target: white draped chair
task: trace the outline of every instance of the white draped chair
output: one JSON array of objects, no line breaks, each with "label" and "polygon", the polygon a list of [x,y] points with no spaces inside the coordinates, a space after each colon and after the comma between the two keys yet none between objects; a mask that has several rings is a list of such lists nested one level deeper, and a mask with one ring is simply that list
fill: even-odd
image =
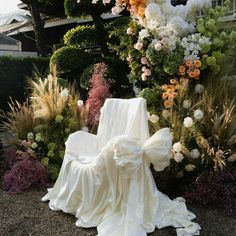
[{"label": "white draped chair", "polygon": [[149,139],[149,132],[146,105],[146,101],[141,98],[135,98],[133,99],[107,99],[101,111],[101,115],[97,135],[79,131],[70,135],[66,143],[66,150],[64,159],[59,176],[53,188],[49,189],[47,195],[43,197],[43,201],[49,201],[49,207],[53,210],[61,210],[68,213],[74,214],[77,218],[76,225],[82,227],[97,227],[99,236],[143,236],[155,230],[155,227],[160,228],[171,226],[176,227],[177,235],[182,236],[195,235],[199,235],[200,226],[192,221],[196,216],[188,211],[183,198],[177,198],[172,201],[168,197],[157,190],[150,168],[150,163],[153,163],[155,171],[162,171],[170,164],[172,141],[169,129],[167,128],[161,129]]}]

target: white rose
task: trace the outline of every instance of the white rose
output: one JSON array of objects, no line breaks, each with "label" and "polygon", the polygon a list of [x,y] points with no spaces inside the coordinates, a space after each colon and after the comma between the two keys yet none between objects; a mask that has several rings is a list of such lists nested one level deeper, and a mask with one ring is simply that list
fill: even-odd
[{"label": "white rose", "polygon": [[145,75],[147,76],[151,76],[152,73],[151,70],[146,68],[144,71]]},{"label": "white rose", "polygon": [[160,42],[157,42],[154,46],[156,51],[159,51],[157,52],[161,51],[163,46],[162,45]]},{"label": "white rose", "polygon": [[191,117],[187,117],[185,118],[183,123],[186,128],[189,128],[193,126],[193,119]]},{"label": "white rose", "polygon": [[78,100],[77,103],[78,107],[82,107],[84,104],[83,100]]},{"label": "white rose", "polygon": [[174,160],[178,163],[180,163],[184,158],[183,154],[179,152],[177,153],[175,153],[174,158]]},{"label": "white rose", "polygon": [[143,43],[142,43],[138,41],[134,46],[135,49],[140,51],[143,47]]},{"label": "white rose", "polygon": [[183,147],[182,146],[180,142],[178,142],[173,145],[173,150],[178,153],[179,152],[181,152]]},{"label": "white rose", "polygon": [[194,118],[197,120],[201,120],[204,116],[204,114],[202,110],[198,109],[194,111]]},{"label": "white rose", "polygon": [[142,77],[141,75],[143,81],[146,81],[148,79],[145,73],[142,73]]},{"label": "white rose", "polygon": [[200,153],[198,149],[193,149],[190,153],[190,154],[193,159],[196,159],[200,157]]},{"label": "white rose", "polygon": [[149,63],[147,58],[146,57],[142,57],[141,59],[141,63],[144,65],[147,65]]},{"label": "white rose", "polygon": [[183,108],[188,109],[190,108],[192,104],[191,105],[191,100],[190,100],[187,99],[183,101]]},{"label": "white rose", "polygon": [[196,166],[192,164],[189,164],[185,166],[185,170],[188,172],[190,172],[195,171],[193,170],[197,167]]},{"label": "white rose", "polygon": [[149,119],[152,123],[157,123],[159,121],[159,117],[157,115],[153,114],[152,114]]},{"label": "white rose", "polygon": [[199,94],[201,94],[204,90],[204,86],[201,84],[197,84],[195,87],[195,92]]},{"label": "white rose", "polygon": [[134,32],[132,30],[129,26],[129,28],[127,28],[127,34],[130,35]]},{"label": "white rose", "polygon": [[149,34],[148,30],[144,29],[142,29],[139,33],[139,37],[142,41],[145,37],[146,39],[149,35]]},{"label": "white rose", "polygon": [[151,114],[150,116],[150,112],[147,112],[147,117],[149,121]]},{"label": "white rose", "polygon": [[60,94],[61,97],[66,98],[70,95],[69,94],[68,88],[67,90],[66,88],[62,90]]}]

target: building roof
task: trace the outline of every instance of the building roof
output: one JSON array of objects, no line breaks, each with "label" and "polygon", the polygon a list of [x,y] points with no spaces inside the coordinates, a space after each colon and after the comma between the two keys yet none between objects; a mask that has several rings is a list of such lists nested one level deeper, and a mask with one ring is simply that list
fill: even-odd
[{"label": "building roof", "polygon": [[[29,21],[13,23],[0,26],[0,33],[6,34],[9,35],[15,35],[21,33],[33,31],[33,27],[30,19]],[[87,23],[92,22],[92,19],[89,17],[88,19],[74,18],[53,18],[47,17],[44,19],[45,23],[44,27],[47,28],[55,27],[65,25],[74,23],[79,24]],[[103,19],[110,19],[120,17],[120,15],[115,16],[111,14],[104,14],[102,15]]]},{"label": "building roof", "polygon": [[17,45],[21,42],[11,37],[4,35],[0,33],[0,44],[3,45],[3,44],[6,45]]},{"label": "building roof", "polygon": [[0,15],[0,25],[4,25],[18,22],[26,22],[32,19],[31,18],[31,17],[28,11],[22,10],[16,10],[18,11],[13,11],[15,12]]}]

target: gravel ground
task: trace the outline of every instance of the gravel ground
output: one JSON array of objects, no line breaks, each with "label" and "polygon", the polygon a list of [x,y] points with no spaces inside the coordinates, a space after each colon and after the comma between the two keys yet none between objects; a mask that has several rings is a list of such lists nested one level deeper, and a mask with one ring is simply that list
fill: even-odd
[{"label": "gravel ground", "polygon": [[[0,189],[0,236],[25,236],[30,235],[45,236],[43,235],[52,236],[95,236],[97,232],[96,229],[84,229],[75,226],[75,216],[59,212],[54,212],[49,209],[47,204],[40,201],[41,197],[45,195],[46,191],[34,188],[26,192],[18,195],[9,196]],[[197,216],[196,220],[202,227],[201,235],[208,236],[236,236],[236,219],[228,217],[225,213],[218,209],[209,208],[196,206],[188,206],[190,210],[194,212]],[[157,230],[149,236],[172,236],[176,235],[174,228],[166,228],[168,229]]]}]

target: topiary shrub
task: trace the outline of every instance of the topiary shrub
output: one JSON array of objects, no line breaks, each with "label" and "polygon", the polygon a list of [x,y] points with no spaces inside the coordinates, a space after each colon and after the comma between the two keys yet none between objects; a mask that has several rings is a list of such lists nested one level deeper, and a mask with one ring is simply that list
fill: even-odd
[{"label": "topiary shrub", "polygon": [[79,48],[90,47],[88,46],[96,45],[98,41],[97,34],[97,32],[94,26],[87,25],[83,25],[81,26],[77,26],[77,27],[70,30],[65,34],[64,39],[64,43],[69,46],[75,46]]},{"label": "topiary shrub", "polygon": [[93,57],[89,54],[78,48],[66,46],[61,48],[56,51],[55,51],[50,60],[50,70],[52,71],[55,66],[56,66],[60,76],[61,76],[65,79],[72,80],[76,78],[79,78],[84,69],[93,62]]}]

